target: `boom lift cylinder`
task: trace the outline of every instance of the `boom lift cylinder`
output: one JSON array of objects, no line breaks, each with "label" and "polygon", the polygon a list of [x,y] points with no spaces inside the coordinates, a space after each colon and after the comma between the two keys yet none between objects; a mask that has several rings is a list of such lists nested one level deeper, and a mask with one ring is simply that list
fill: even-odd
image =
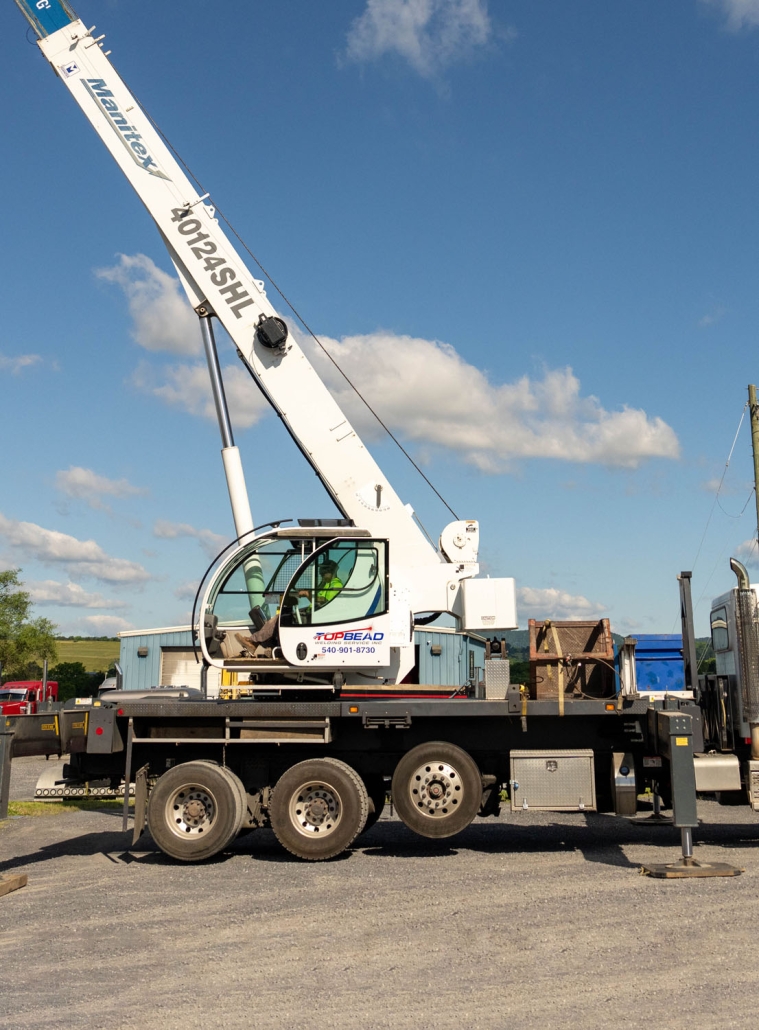
[{"label": "boom lift cylinder", "polygon": [[221,374],[210,311],[202,307],[199,312],[201,329],[213,397],[223,445],[222,456],[236,531],[238,538],[252,532],[254,527],[245,480],[238,448],[234,444],[233,432]]}]

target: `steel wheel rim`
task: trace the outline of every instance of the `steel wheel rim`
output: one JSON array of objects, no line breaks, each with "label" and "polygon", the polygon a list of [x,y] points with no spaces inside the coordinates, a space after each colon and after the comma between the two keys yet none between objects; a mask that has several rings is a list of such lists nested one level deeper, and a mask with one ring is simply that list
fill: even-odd
[{"label": "steel wheel rim", "polygon": [[173,791],[167,800],[165,807],[165,822],[175,835],[181,839],[194,838],[207,834],[215,823],[218,813],[218,808],[215,798],[207,788],[197,784],[185,784]]},{"label": "steel wheel rim", "polygon": [[465,795],[463,781],[457,769],[448,762],[440,761],[431,761],[420,765],[412,774],[409,781],[409,795],[414,808],[428,819],[438,820],[450,816],[460,807]]},{"label": "steel wheel rim", "polygon": [[305,783],[292,793],[289,805],[290,821],[300,834],[311,839],[328,837],[336,830],[342,818],[342,806],[339,794],[333,786],[321,780],[312,780]]}]

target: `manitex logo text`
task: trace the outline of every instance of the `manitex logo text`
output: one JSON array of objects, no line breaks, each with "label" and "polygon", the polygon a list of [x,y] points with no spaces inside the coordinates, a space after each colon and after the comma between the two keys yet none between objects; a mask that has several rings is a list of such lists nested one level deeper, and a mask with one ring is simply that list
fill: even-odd
[{"label": "manitex logo text", "polygon": [[316,642],[331,642],[344,641],[348,642],[367,641],[382,641],[384,637],[384,632],[373,632],[372,626],[367,628],[347,631],[325,632],[322,631],[315,633],[314,638]]},{"label": "manitex logo text", "polygon": [[150,174],[163,179],[170,179],[158,167],[155,161],[142,141],[142,137],[133,125],[131,125],[114,98],[112,91],[108,89],[105,80],[96,78],[81,80],[90,94],[102,108],[109,119],[112,126],[133,160]]}]

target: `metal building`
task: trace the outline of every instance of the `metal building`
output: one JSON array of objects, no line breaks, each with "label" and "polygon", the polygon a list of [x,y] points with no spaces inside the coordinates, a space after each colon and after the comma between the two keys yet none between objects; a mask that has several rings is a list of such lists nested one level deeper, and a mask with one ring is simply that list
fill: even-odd
[{"label": "metal building", "polygon": [[[199,687],[201,664],[194,651],[190,626],[121,631],[120,664],[122,669],[124,689],[146,690],[159,685]],[[479,683],[483,677],[485,649],[485,639],[475,634],[462,634],[451,628],[436,626],[415,631],[415,640],[419,683],[431,686],[463,686],[469,683]],[[216,696],[220,686],[233,684],[230,674],[211,667],[208,671],[208,691],[210,696]]]}]

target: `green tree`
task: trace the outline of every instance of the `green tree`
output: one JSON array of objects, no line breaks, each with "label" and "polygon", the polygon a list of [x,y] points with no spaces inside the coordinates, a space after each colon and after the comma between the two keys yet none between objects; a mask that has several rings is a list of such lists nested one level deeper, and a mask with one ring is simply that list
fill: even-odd
[{"label": "green tree", "polygon": [[699,675],[714,674],[716,671],[716,658],[712,646],[710,638],[700,638],[695,641],[698,669]]},{"label": "green tree", "polygon": [[81,662],[62,662],[49,670],[49,679],[58,683],[58,701],[68,700],[73,697],[82,697],[93,696],[104,679],[104,673],[89,673]]},{"label": "green tree", "polygon": [[3,678],[24,678],[25,671],[33,662],[54,661],[57,655],[54,633],[57,627],[49,620],[44,618],[30,619],[32,605],[29,594],[23,590],[19,575],[19,569],[0,572],[0,660]]}]

